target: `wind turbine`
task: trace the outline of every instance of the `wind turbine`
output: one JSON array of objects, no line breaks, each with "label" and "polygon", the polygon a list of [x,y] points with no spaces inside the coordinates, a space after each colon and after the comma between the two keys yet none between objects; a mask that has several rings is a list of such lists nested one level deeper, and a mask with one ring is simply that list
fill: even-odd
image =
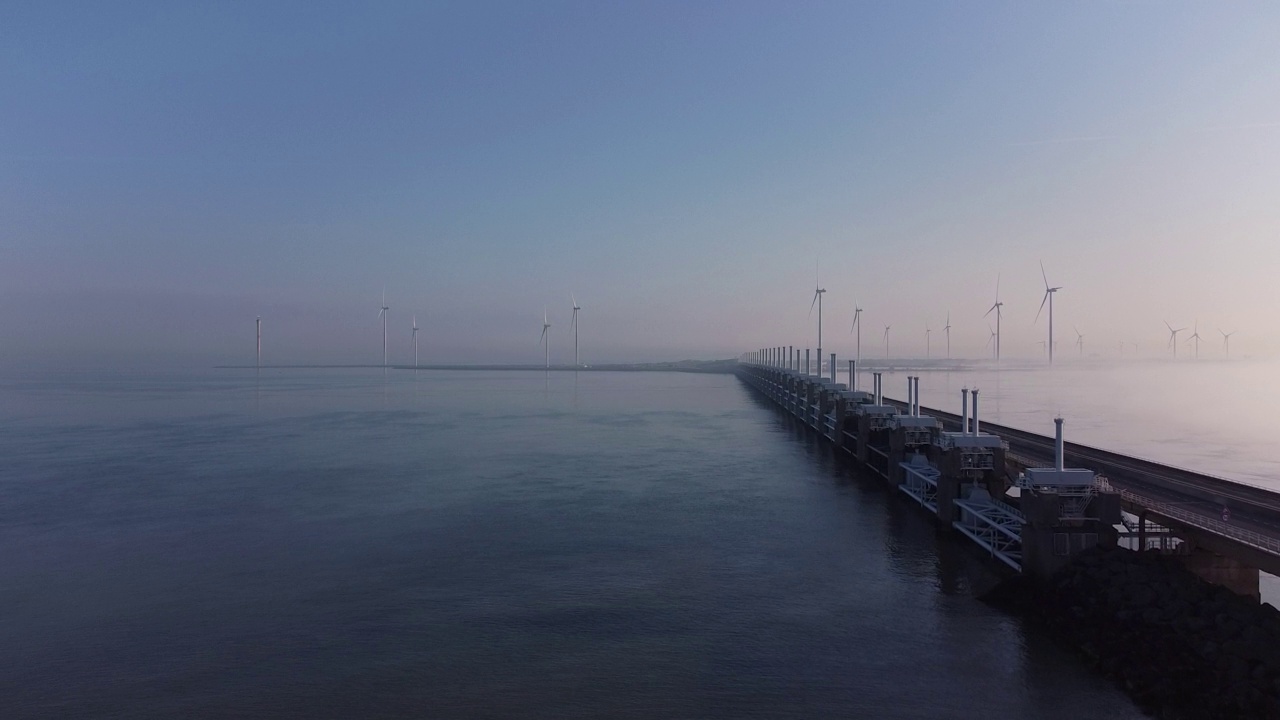
[{"label": "wind turbine", "polygon": [[1048,330],[1049,332],[1047,344],[1049,360],[1050,365],[1053,361],[1053,296],[1063,287],[1050,287],[1047,279],[1042,260],[1041,262],[1042,276],[1045,283],[1045,294],[1041,305],[1036,317],[1036,322],[1047,301],[1049,307],[1048,324]]},{"label": "wind turbine", "polygon": [[577,319],[578,313],[581,308],[576,302],[576,299],[571,292],[572,309],[571,326],[574,336],[574,361],[575,367],[580,367],[579,358],[578,328]]},{"label": "wind turbine", "polygon": [[1040,344],[1042,346],[1042,350],[1047,350],[1048,345],[1046,341],[1036,341],[1035,345],[1036,344]]},{"label": "wind turbine", "polygon": [[552,368],[552,343],[548,340],[547,335],[548,328],[553,326],[547,322],[547,309],[543,308],[543,335],[538,340],[539,345],[544,345],[547,352],[547,369]]},{"label": "wind turbine", "polygon": [[419,330],[418,326],[416,324],[416,315],[413,316],[412,338],[414,346],[414,366],[416,370],[419,364],[418,359],[418,341],[417,337]]},{"label": "wind turbine", "polygon": [[261,364],[261,318],[259,315],[256,320],[257,340],[257,367],[260,368]]},{"label": "wind turbine", "polygon": [[387,312],[390,308],[386,306],[385,295],[385,289],[383,295],[382,305],[380,309],[379,316],[383,322],[383,366],[387,367]]},{"label": "wind turbine", "polygon": [[1176,329],[1172,328],[1170,324],[1165,320],[1166,327],[1170,330],[1170,338],[1168,344],[1173,350],[1173,357],[1176,361],[1176,348],[1177,350],[1176,337],[1177,333],[1184,331],[1185,327]]},{"label": "wind turbine", "polygon": [[1195,356],[1198,361],[1198,354],[1200,337],[1198,334],[1198,319],[1195,324],[1194,330],[1192,336],[1188,337],[1187,342],[1190,343],[1193,339],[1195,342]]},{"label": "wind turbine", "polygon": [[888,339],[890,328],[892,326],[886,325],[884,332],[885,357],[887,360],[889,356],[888,345]]},{"label": "wind turbine", "polygon": [[1084,335],[1079,332],[1077,327],[1073,325],[1073,330],[1077,336],[1076,345],[1079,351],[1079,355],[1082,356],[1083,352],[1083,339]]},{"label": "wind turbine", "polygon": [[1229,339],[1231,335],[1235,334],[1236,330],[1231,333],[1227,333],[1219,329],[1219,331],[1222,335],[1224,339],[1224,343],[1225,357],[1229,360]]},{"label": "wind turbine", "polygon": [[928,325],[928,323],[926,320],[926,328],[925,332],[926,338],[926,360],[930,359],[931,353],[931,330]]},{"label": "wind turbine", "polygon": [[950,330],[951,328],[949,311],[948,311],[946,324],[943,329],[946,334],[947,355],[947,359],[950,360]]},{"label": "wind turbine", "polygon": [[997,281],[995,302],[988,311],[984,314],[984,318],[988,316],[993,311],[997,313],[995,332],[995,358],[998,362],[1000,358],[1000,323],[1003,303],[999,299],[999,286],[1000,278],[998,273]]},{"label": "wind turbine", "polygon": [[993,357],[997,347],[992,347],[996,342],[998,338],[997,330],[991,328],[990,324],[988,325],[990,333],[988,341],[986,347],[993,349]]},{"label": "wind turbine", "polygon": [[851,334],[856,330],[856,359],[859,364],[861,363],[860,341],[861,335],[860,317],[863,310],[857,304],[855,298],[855,312],[853,322],[851,328]]},{"label": "wind turbine", "polygon": [[822,363],[822,295],[827,291],[819,286],[817,279],[817,264],[815,261],[815,291],[809,314],[811,317],[815,303],[818,310],[817,365],[820,376]]}]

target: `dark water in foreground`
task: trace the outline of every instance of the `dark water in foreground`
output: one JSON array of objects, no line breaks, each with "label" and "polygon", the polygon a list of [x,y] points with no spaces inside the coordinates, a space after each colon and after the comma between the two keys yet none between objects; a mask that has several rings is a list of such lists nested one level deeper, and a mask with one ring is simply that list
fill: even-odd
[{"label": "dark water in foreground", "polygon": [[941,538],[918,512],[846,469],[731,377],[666,374],[408,373],[297,371],[253,374],[230,371],[182,377],[72,377],[4,379],[0,396],[0,718],[298,717],[973,718],[1140,718],[1120,693],[1018,622],[971,599],[981,568],[958,542]]}]

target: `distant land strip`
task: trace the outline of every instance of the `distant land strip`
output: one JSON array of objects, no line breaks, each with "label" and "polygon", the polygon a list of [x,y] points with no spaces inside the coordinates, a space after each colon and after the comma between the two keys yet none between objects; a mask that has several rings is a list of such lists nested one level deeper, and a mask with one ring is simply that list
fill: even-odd
[{"label": "distant land strip", "polygon": [[[571,365],[553,365],[549,367],[531,364],[489,365],[463,364],[421,364],[417,366],[397,364],[385,366],[389,369],[400,370],[462,370],[485,371],[567,371],[678,372],[730,374],[736,371],[739,363],[736,359],[704,361],[687,360],[670,362],[587,365],[578,367]],[[382,369],[381,365],[302,364],[287,364],[283,365],[262,365],[261,369]],[[259,369],[257,365],[217,365],[214,369]]]},{"label": "distant land strip", "polygon": [[[544,371],[679,372],[729,374],[736,372],[739,362],[735,359],[706,361],[690,360],[666,362],[598,364],[578,366],[560,364],[547,367],[540,364],[419,364],[418,370],[525,371]],[[955,371],[960,372],[978,370],[1027,371],[1043,369],[1043,362],[1008,360],[998,364],[991,360],[959,359],[912,359],[908,358],[888,359],[863,359],[858,367],[862,372],[883,371],[891,373],[906,371]],[[262,365],[260,369],[382,369],[384,365],[372,364],[277,364]],[[257,369],[257,365],[216,365],[214,369]],[[413,365],[393,364],[384,367],[397,370],[415,370]],[[1106,360],[1092,361],[1086,359],[1081,366],[1096,366],[1109,364]],[[847,359],[838,361],[837,366],[842,375],[847,369]]]}]

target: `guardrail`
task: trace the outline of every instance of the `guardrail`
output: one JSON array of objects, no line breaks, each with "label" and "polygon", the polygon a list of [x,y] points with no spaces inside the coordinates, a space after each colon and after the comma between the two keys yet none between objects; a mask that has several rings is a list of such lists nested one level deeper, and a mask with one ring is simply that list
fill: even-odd
[{"label": "guardrail", "polygon": [[1196,513],[1169,504],[1156,501],[1128,490],[1118,489],[1122,499],[1164,516],[1184,523],[1231,539],[1237,542],[1280,557],[1280,540]]}]

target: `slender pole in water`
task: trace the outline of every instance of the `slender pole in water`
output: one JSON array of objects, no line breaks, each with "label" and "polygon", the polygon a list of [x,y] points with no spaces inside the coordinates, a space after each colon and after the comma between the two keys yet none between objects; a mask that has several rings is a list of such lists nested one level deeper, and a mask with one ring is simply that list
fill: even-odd
[{"label": "slender pole in water", "polygon": [[260,370],[261,362],[261,319],[259,315],[256,322],[257,332],[257,355],[256,365]]}]

